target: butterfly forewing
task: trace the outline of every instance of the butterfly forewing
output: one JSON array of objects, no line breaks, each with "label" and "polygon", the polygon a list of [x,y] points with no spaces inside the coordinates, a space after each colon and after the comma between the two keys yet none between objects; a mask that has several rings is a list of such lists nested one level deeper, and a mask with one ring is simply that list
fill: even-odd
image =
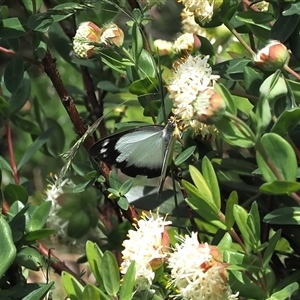
[{"label": "butterfly forewing", "polygon": [[92,156],[110,165],[114,165],[118,168],[125,174],[134,177],[138,175],[143,175],[151,178],[160,176],[167,145],[165,141],[162,137],[164,127],[159,125],[150,125],[119,133],[103,139],[97,142],[91,147],[89,151]]}]

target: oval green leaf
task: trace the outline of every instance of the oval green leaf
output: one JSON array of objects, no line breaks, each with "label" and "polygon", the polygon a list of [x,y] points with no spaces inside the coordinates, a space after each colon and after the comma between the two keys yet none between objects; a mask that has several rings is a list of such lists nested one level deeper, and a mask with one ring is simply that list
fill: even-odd
[{"label": "oval green leaf", "polygon": [[[256,152],[257,163],[264,179],[268,182],[272,182],[276,180],[296,181],[297,171],[297,160],[293,149],[291,145],[284,139],[280,136],[274,133],[266,133],[261,139],[257,147],[262,147],[267,157],[262,157],[259,151]],[[277,170],[278,174],[281,178],[277,178],[274,173],[266,162],[267,161]]]},{"label": "oval green leaf", "polygon": [[7,65],[4,72],[4,79],[5,85],[8,91],[12,94],[13,94],[17,91],[20,86],[23,79],[24,72],[23,61],[22,57],[20,56],[16,56],[11,59]]}]

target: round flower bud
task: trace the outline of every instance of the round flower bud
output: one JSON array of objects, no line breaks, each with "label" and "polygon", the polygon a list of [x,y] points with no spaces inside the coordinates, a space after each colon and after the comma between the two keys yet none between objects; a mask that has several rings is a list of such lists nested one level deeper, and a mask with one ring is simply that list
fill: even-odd
[{"label": "round flower bud", "polygon": [[105,27],[100,39],[100,41],[106,45],[114,44],[115,45],[119,47],[123,45],[124,39],[124,34],[122,30],[115,24],[110,24],[106,27]]},{"label": "round flower bud", "polygon": [[283,67],[288,62],[289,58],[289,53],[287,49],[283,44],[278,41],[271,41],[267,46],[262,49],[255,55],[253,59],[255,64],[259,67],[264,70],[270,71],[274,71]]},{"label": "round flower bud", "polygon": [[193,104],[194,111],[194,115],[198,121],[207,124],[212,124],[216,122],[221,119],[225,111],[226,105],[224,100],[213,88],[207,87],[204,91],[199,93],[196,99]]},{"label": "round flower bud", "polygon": [[80,24],[77,30],[73,40],[73,49],[76,55],[81,58],[89,58],[95,55],[96,53],[94,50],[95,46],[88,43],[93,42],[99,42],[102,33],[102,29],[101,29],[96,25],[92,22],[85,22]]}]

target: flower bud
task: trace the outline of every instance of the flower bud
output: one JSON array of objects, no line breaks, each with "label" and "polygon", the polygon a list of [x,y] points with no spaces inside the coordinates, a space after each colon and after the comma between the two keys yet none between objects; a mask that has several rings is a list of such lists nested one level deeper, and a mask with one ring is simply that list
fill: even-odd
[{"label": "flower bud", "polygon": [[259,67],[264,70],[270,71],[274,71],[283,67],[288,62],[289,58],[289,53],[287,49],[283,44],[278,41],[271,41],[267,46],[262,49],[255,55],[253,59],[255,64]]},{"label": "flower bud", "polygon": [[88,43],[91,42],[99,42],[102,33],[102,29],[101,29],[96,25],[92,22],[83,22],[85,23],[81,23],[77,30],[73,40],[73,49],[76,55],[81,58],[89,58],[96,54],[94,50],[95,46]]},{"label": "flower bud", "polygon": [[225,111],[226,105],[224,100],[213,88],[209,87],[204,90],[204,91],[199,93],[196,99],[193,104],[194,110],[194,115],[198,121],[207,124],[212,124],[220,120],[223,115]]},{"label": "flower bud", "polygon": [[124,34],[122,30],[115,24],[110,24],[105,28],[101,36],[100,41],[106,45],[114,44],[115,45],[119,47],[123,45],[124,39]]},{"label": "flower bud", "polygon": [[195,34],[191,33],[185,33],[180,36],[174,41],[173,48],[175,52],[186,52],[191,53],[201,47],[201,42],[199,38]]}]

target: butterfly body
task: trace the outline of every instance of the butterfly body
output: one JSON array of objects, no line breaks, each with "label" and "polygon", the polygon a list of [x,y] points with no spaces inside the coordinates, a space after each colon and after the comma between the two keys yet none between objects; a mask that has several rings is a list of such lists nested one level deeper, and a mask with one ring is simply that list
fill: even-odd
[{"label": "butterfly body", "polygon": [[132,177],[139,175],[147,176],[149,178],[154,178],[166,173],[167,166],[169,162],[170,150],[171,143],[173,139],[174,132],[177,127],[174,121],[169,120],[166,126],[156,125],[150,125],[118,133],[98,141],[89,149],[89,153],[94,157],[102,161],[111,166],[114,165],[118,168],[125,174]]}]

